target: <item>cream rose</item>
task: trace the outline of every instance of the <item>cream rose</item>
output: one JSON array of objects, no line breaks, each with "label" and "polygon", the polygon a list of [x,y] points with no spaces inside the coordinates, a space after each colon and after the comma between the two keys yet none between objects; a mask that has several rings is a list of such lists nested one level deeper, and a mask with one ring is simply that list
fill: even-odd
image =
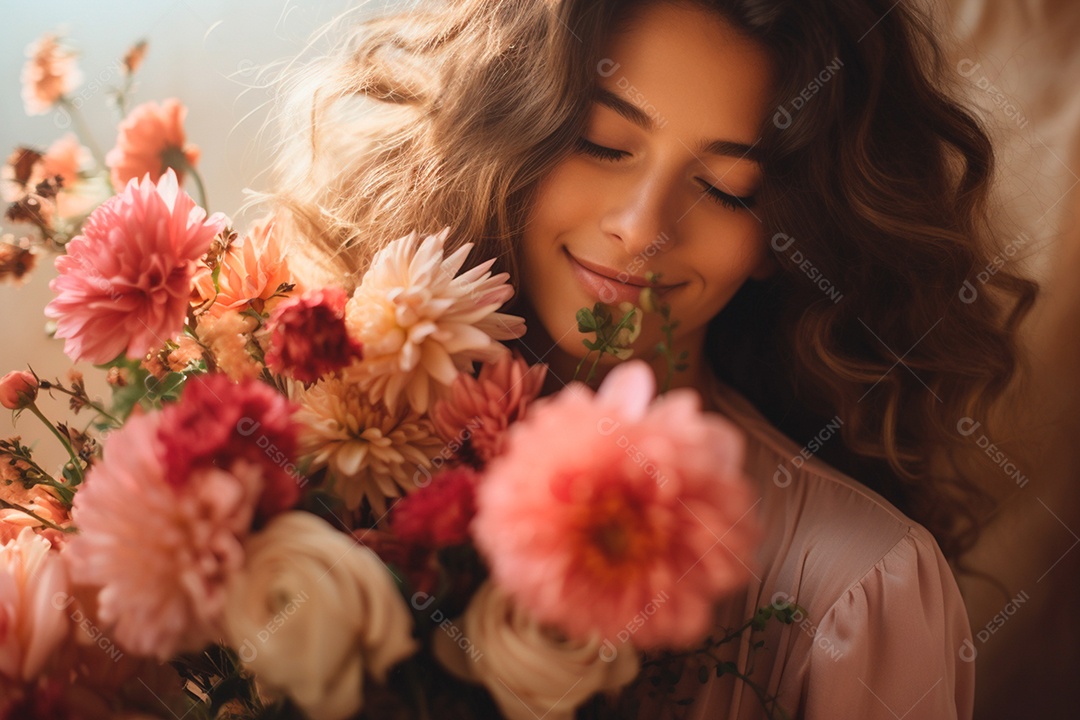
[{"label": "cream rose", "polygon": [[489,582],[480,587],[458,622],[460,633],[436,631],[432,650],[440,663],[459,678],[482,684],[489,690],[504,715],[510,720],[535,720],[538,716],[550,720],[571,720],[576,708],[597,692],[615,692],[633,680],[640,668],[638,654],[628,643],[616,648],[596,637],[586,642],[565,639],[556,632],[538,623],[517,607],[493,584]]},{"label": "cream rose", "polygon": [[374,553],[314,515],[302,511],[283,513],[247,541],[245,567],[229,581],[225,617],[227,639],[263,686],[289,695],[313,720],[341,720],[358,712],[363,704],[363,679],[365,670],[382,683],[390,667],[418,649],[411,636],[412,618],[384,565]]}]

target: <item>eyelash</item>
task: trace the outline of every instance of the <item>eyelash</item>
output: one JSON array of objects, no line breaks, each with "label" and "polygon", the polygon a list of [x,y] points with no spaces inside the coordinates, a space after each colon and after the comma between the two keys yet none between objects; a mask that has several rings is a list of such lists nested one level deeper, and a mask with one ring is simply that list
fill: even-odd
[{"label": "eyelash", "polygon": [[[741,197],[725,193],[705,182],[703,191],[713,201],[729,209],[736,210],[753,207],[755,201],[754,196]],[[579,138],[577,144],[577,150],[591,156],[604,161],[618,161],[630,154],[625,151],[617,150],[592,143],[584,138]]]}]

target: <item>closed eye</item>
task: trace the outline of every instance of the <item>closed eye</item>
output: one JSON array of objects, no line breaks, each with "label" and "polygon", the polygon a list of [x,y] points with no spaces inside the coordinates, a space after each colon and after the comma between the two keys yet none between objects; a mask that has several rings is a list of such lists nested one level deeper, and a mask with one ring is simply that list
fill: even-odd
[{"label": "closed eye", "polygon": [[[720,205],[733,210],[746,209],[754,206],[757,199],[753,196],[738,196],[726,193],[699,179],[703,191],[707,197]],[[582,137],[577,140],[576,147],[578,151],[604,161],[615,162],[631,154],[629,152],[601,146]]]}]

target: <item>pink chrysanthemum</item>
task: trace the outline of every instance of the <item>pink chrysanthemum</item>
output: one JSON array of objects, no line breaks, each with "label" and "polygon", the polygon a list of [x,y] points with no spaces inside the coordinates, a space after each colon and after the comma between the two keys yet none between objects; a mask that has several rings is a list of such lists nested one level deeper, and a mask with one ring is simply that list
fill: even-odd
[{"label": "pink chrysanthemum", "polygon": [[250,532],[257,503],[263,490],[263,466],[245,459],[233,460],[225,468],[205,463],[191,469],[180,484],[169,482],[167,445],[161,438],[171,430],[168,412],[134,416],[111,436],[102,460],[94,465],[74,501],[73,518],[80,531],[67,545],[64,553],[75,582],[98,587],[99,616],[119,646],[132,653],[166,660],[179,652],[197,650],[221,637],[220,619],[224,608],[227,581],[243,564],[243,540]]},{"label": "pink chrysanthemum", "polygon": [[448,395],[436,402],[431,413],[433,425],[441,436],[462,460],[480,468],[503,451],[506,431],[510,424],[524,417],[526,408],[540,393],[546,373],[546,365],[538,364],[530,367],[522,358],[506,354],[492,364],[484,364],[476,378],[467,373],[461,373],[454,382]]},{"label": "pink chrysanthemum", "polygon": [[495,312],[514,295],[506,273],[490,274],[494,258],[458,275],[473,245],[467,242],[446,258],[443,251],[450,228],[422,239],[415,232],[394,241],[377,253],[347,307],[347,320],[351,334],[364,344],[365,359],[356,368],[362,376],[371,380],[371,391],[395,411],[403,394],[414,411],[425,413],[438,394],[451,385],[460,371],[471,372],[474,360],[492,362],[508,351],[499,341],[521,337],[525,328],[522,318]]},{"label": "pink chrysanthemum", "polygon": [[37,115],[46,113],[64,96],[76,88],[82,80],[82,75],[77,66],[75,53],[58,42],[58,36],[48,33],[27,47],[27,60],[22,72],[22,96],[26,113],[30,115]]},{"label": "pink chrysanthemum", "polygon": [[277,295],[278,289],[284,285],[296,285],[295,291],[303,290],[289,268],[286,254],[276,231],[272,215],[259,220],[241,240],[229,246],[221,258],[217,284],[215,289],[212,271],[203,264],[194,278],[192,304],[205,308],[205,313],[216,318],[231,311],[241,311],[252,308],[261,313],[270,313],[283,298]]},{"label": "pink chrysanthemum", "polygon": [[404,543],[437,548],[463,544],[470,540],[469,526],[475,514],[475,495],[478,478],[472,470],[466,467],[447,469],[434,476],[429,484],[396,502],[393,508],[391,519],[391,532]]},{"label": "pink chrysanthemum", "polygon": [[175,175],[169,170],[156,186],[149,178],[129,183],[121,194],[110,199],[92,213],[83,228],[83,232],[69,243],[66,253],[55,260],[60,275],[49,283],[56,296],[46,307],[46,315],[57,320],[57,337],[66,338],[65,351],[72,359],[104,364],[123,354],[135,360],[175,336],[182,328],[189,301],[191,281],[197,259],[205,254],[214,236],[224,227],[226,219],[218,213],[209,218],[179,186]]},{"label": "pink chrysanthemum", "polygon": [[179,183],[183,180],[185,166],[195,166],[200,156],[200,150],[195,146],[187,143],[183,124],[188,109],[174,97],[159,104],[151,101],[135,107],[121,123],[116,146],[107,153],[105,163],[109,167],[114,188],[124,187],[131,179],[141,178],[148,174],[155,183],[169,168],[175,170]]},{"label": "pink chrysanthemum", "polygon": [[312,383],[324,376],[335,372],[362,358],[362,345],[348,335],[344,319],[345,306],[348,298],[344,290],[336,287],[309,291],[299,297],[289,299],[278,306],[271,315],[266,326],[270,346],[265,356],[266,366],[275,373],[307,383]]},{"label": "pink chrysanthemum", "polygon": [[491,462],[479,489],[473,531],[477,546],[489,561],[494,580],[541,621],[560,627],[571,637],[584,638],[596,632],[613,639],[651,602],[657,609],[633,635],[632,642],[641,649],[697,643],[711,625],[713,603],[748,580],[759,529],[751,512],[755,500],[742,474],[743,441],[727,420],[700,412],[698,396],[691,390],[675,390],[649,405],[655,388],[651,369],[638,360],[614,368],[596,396],[576,383],[551,400],[531,406],[528,418],[510,427],[507,452]]}]

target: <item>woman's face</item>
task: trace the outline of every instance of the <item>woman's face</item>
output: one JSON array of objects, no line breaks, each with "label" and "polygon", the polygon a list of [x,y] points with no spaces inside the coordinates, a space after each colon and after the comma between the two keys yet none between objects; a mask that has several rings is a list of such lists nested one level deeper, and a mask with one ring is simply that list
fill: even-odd
[{"label": "woman's face", "polygon": [[[660,273],[661,297],[680,324],[675,333],[676,345],[698,353],[707,322],[718,313],[749,277],[765,277],[772,267],[754,201],[762,181],[762,170],[755,158],[755,144],[769,104],[772,66],[765,48],[742,36],[717,15],[688,3],[643,3],[632,20],[613,36],[596,70],[599,89],[578,150],[557,165],[541,184],[524,234],[523,291],[536,316],[561,349],[578,358],[586,353],[575,319],[576,311],[599,301],[615,305],[624,300],[636,301],[647,272]],[[661,338],[659,317],[650,313],[634,348],[652,348]]]}]

